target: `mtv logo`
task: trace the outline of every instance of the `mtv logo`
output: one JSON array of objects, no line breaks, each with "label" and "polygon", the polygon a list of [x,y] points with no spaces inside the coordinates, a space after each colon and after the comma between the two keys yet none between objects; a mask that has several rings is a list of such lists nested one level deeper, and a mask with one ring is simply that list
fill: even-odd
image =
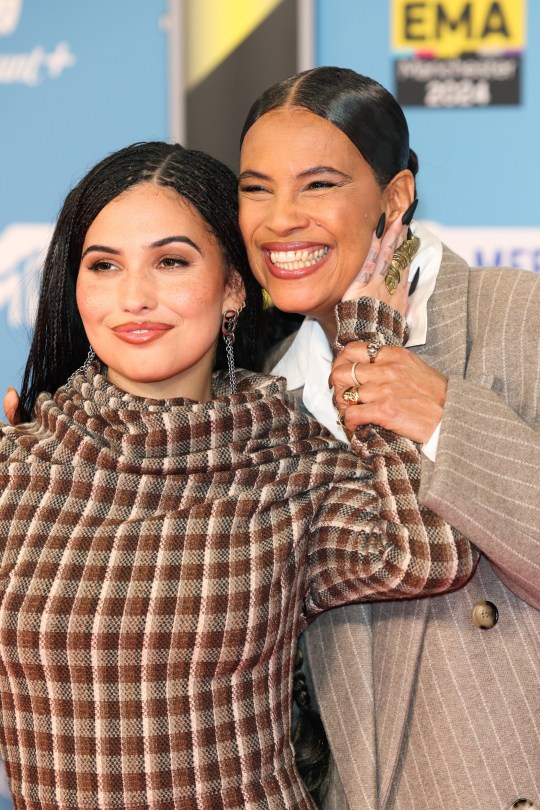
[{"label": "mtv logo", "polygon": [[17,327],[32,324],[37,304],[40,270],[53,230],[53,225],[37,223],[16,223],[8,226],[0,235],[0,310],[7,307],[7,321],[10,326]]},{"label": "mtv logo", "polygon": [[0,35],[9,35],[13,33],[17,27],[22,9],[22,0],[0,0]]}]

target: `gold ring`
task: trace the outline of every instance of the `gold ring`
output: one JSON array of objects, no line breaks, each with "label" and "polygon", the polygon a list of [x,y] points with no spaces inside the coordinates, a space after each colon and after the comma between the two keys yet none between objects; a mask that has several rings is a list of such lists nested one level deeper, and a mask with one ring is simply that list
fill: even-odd
[{"label": "gold ring", "polygon": [[370,363],[374,363],[377,356],[383,345],[378,339],[374,339],[367,344],[367,352],[369,359]]},{"label": "gold ring", "polygon": [[353,386],[346,389],[343,393],[343,400],[351,404],[358,404],[359,400],[359,389],[357,386]]},{"label": "gold ring", "polygon": [[396,249],[392,257],[389,268],[385,276],[385,285],[388,291],[391,295],[395,292],[401,280],[401,275],[406,269],[416,254],[420,246],[420,238],[413,236],[402,243],[400,247]]},{"label": "gold ring", "polygon": [[345,428],[344,417],[345,419],[345,412],[341,413],[341,411],[338,415],[337,424],[338,424],[342,427]]},{"label": "gold ring", "polygon": [[355,369],[357,365],[357,361],[352,364],[351,371],[351,376],[355,385],[360,385],[360,383],[357,378],[355,373]]}]

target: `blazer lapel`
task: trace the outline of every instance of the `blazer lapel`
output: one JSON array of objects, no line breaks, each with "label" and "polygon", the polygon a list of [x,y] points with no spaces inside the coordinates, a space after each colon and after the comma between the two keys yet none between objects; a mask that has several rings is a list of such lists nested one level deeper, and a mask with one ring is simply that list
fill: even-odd
[{"label": "blazer lapel", "polygon": [[463,304],[468,301],[469,267],[465,261],[443,245],[442,261],[435,288],[428,302],[428,327],[426,343],[422,346],[414,347],[412,350],[427,363],[436,368],[447,376],[464,376],[466,367],[467,335],[467,306]]},{"label": "blazer lapel", "polygon": [[361,807],[377,810],[377,779],[372,642],[371,604],[355,604],[323,613],[304,633],[304,641],[313,680],[314,691],[333,754],[336,772],[331,782],[331,788],[337,795],[328,796],[328,807],[343,806],[340,796],[345,793],[350,810]]},{"label": "blazer lapel", "polygon": [[[374,694],[379,775],[379,809],[386,810],[399,763],[399,759],[406,734],[409,715],[413,707],[416,681],[431,599],[425,599],[373,604],[373,673],[375,688]],[[469,276],[469,268],[466,262],[443,245],[442,261],[435,289],[428,303],[428,328],[426,344],[412,349],[424,361],[448,376],[465,376],[467,348],[467,307]]]},{"label": "blazer lapel", "polygon": [[379,795],[376,807],[385,810],[396,772],[407,726],[407,720],[414,698],[415,684],[429,609],[429,598],[373,604],[373,673],[375,688],[375,706]]}]

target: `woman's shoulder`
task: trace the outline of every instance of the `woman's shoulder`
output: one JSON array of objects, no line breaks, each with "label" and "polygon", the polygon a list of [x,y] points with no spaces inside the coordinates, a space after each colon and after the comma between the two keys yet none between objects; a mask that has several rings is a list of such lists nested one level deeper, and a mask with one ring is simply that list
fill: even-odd
[{"label": "woman's shoulder", "polygon": [[470,296],[486,302],[491,301],[493,306],[500,309],[505,313],[514,311],[521,319],[526,312],[530,316],[540,317],[540,274],[533,271],[508,267],[496,266],[498,267],[479,267],[471,268],[470,275]]},{"label": "woman's shoulder", "polygon": [[0,463],[13,463],[20,462],[25,464],[29,461],[35,461],[36,448],[40,447],[49,442],[52,436],[50,421],[51,410],[57,408],[53,398],[49,392],[42,392],[37,398],[33,408],[33,417],[31,421],[13,425],[4,422],[0,422]]},{"label": "woman's shoulder", "polygon": [[506,266],[494,266],[490,267],[473,267],[470,269],[472,281],[475,285],[496,281],[498,285],[503,284],[505,288],[517,286],[540,290],[540,274],[527,269],[518,268]]},{"label": "woman's shoulder", "polygon": [[247,408],[251,411],[253,428],[264,422],[264,432],[269,435],[274,430],[274,438],[280,442],[285,435],[290,439],[301,440],[309,437],[321,442],[317,446],[336,449],[343,449],[345,445],[337,439],[312,415],[308,412],[297,391],[288,390],[287,380],[281,376],[258,372],[250,372],[243,370],[238,375],[238,392],[241,396],[232,405],[233,410]]}]

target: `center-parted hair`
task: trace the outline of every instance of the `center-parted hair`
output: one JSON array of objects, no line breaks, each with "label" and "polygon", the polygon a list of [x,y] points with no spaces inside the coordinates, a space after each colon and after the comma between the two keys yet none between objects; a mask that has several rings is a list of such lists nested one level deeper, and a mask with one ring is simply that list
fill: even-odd
[{"label": "center-parted hair", "polygon": [[[76,304],[76,285],[84,241],[90,225],[105,206],[125,191],[141,183],[149,182],[172,189],[188,202],[207,224],[220,247],[227,271],[237,268],[246,289],[246,306],[240,316],[236,333],[235,352],[237,365],[257,371],[262,361],[262,290],[250,271],[244,245],[238,225],[237,179],[232,171],[222,163],[205,153],[158,141],[133,144],[110,155],[94,166],[68,195],[61,209],[44,264],[33,338],[22,383],[19,416],[23,422],[29,419],[38,394],[44,390],[54,393],[84,361],[89,351],[89,345]],[[226,355],[220,339],[216,356],[215,368],[226,368]]]},{"label": "center-parted hair", "polygon": [[418,161],[416,155],[409,147],[409,129],[402,109],[390,92],[377,82],[350,69],[328,66],[324,66],[302,72],[277,83],[261,94],[249,110],[241,135],[241,144],[252,125],[262,116],[271,111],[283,108],[302,108],[319,116],[333,124],[349,138],[370,166],[380,187],[384,188],[398,172],[408,168],[415,176],[418,170]]}]

